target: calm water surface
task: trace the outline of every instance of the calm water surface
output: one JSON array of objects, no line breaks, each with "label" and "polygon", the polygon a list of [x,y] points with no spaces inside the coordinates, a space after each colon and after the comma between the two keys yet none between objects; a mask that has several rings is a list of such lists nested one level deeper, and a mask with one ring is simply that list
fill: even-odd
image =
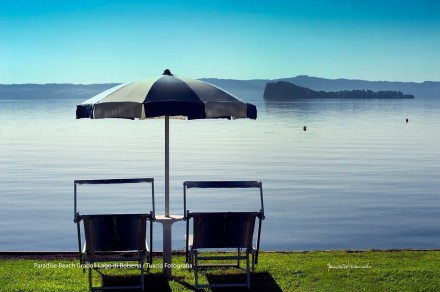
[{"label": "calm water surface", "polygon": [[[262,248],[267,250],[354,249],[387,248],[439,248],[440,228],[440,101],[421,100],[320,100],[286,103],[260,103],[258,120],[219,120],[171,121],[170,157],[171,163],[171,213],[183,215],[182,182],[186,180],[262,180],[264,189],[266,216],[263,227]],[[155,177],[157,214],[164,211],[164,120],[131,121],[127,120],[75,120],[75,106],[81,100],[13,101],[0,100],[0,250],[77,250],[76,228],[73,222],[73,179]],[[151,203],[145,190],[136,186],[132,188],[99,189],[80,187],[80,212],[141,212],[150,208]],[[258,210],[258,192],[215,194],[193,191],[188,199],[191,210]],[[174,224],[173,249],[184,249],[184,223]],[[155,223],[155,247],[161,249],[161,226]]]}]

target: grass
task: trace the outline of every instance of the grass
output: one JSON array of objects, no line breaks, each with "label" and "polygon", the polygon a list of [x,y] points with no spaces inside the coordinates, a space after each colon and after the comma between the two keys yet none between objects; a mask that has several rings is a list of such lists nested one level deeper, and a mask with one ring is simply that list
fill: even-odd
[{"label": "grass", "polygon": [[[259,263],[251,278],[251,291],[440,291],[440,251],[369,251],[361,252],[339,251],[315,251],[311,252],[264,252],[260,254]],[[0,259],[0,291],[88,291],[88,277],[78,265],[78,260],[66,259],[42,260],[38,259]],[[173,279],[168,281],[161,276],[161,259],[154,259],[155,266],[146,273],[146,291],[192,291],[194,287],[194,273],[186,268],[177,268],[173,270]],[[138,281],[137,270],[119,269],[111,269],[102,271],[105,276],[95,273],[94,284],[123,283],[127,281]],[[244,279],[244,270],[226,268],[203,271],[200,279],[201,283],[206,283],[225,280]],[[177,255],[173,257],[173,264],[184,264],[184,256]],[[237,291],[247,291],[247,289],[237,289]]]}]

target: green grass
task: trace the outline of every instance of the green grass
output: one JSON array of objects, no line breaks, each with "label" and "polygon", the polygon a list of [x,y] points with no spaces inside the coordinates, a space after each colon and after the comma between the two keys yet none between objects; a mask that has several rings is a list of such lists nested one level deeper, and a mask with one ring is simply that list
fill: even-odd
[{"label": "green grass", "polygon": [[[251,278],[251,291],[440,291],[440,251],[372,251],[360,252],[338,251],[316,251],[312,252],[261,253],[258,265]],[[0,291],[88,291],[88,276],[77,266],[79,260],[64,260],[0,259]],[[156,267],[146,273],[146,287],[148,291],[193,291],[194,279],[193,272],[185,268],[173,269],[173,280],[165,280],[161,274],[161,269]],[[118,269],[103,270],[105,277],[95,272],[94,282],[99,285],[103,282],[107,284],[115,282],[119,284],[129,281],[138,281],[136,270]],[[231,268],[203,270],[200,283],[237,279],[242,280],[245,271]],[[184,264],[184,256],[178,255],[173,257],[173,264]],[[162,261],[156,258],[153,263],[159,267]]]}]

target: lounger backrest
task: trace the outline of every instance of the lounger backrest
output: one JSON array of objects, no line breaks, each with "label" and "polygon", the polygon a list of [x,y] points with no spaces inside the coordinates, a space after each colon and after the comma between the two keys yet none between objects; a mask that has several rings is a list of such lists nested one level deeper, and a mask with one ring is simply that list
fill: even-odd
[{"label": "lounger backrest", "polygon": [[146,222],[149,218],[150,214],[118,214],[116,215],[83,215],[85,235],[86,239],[86,251],[121,251],[142,250],[146,250]]},{"label": "lounger backrest", "polygon": [[261,206],[259,214],[260,218],[264,220],[264,209],[263,196],[262,183],[257,181],[186,181],[183,183],[184,189],[184,215],[186,220],[186,215],[188,211],[187,206],[187,189],[196,188],[206,188],[204,189],[211,188],[215,189],[222,188],[238,188],[236,189],[243,188],[258,188],[260,192],[260,200]]},{"label": "lounger backrest", "polygon": [[259,213],[257,212],[218,212],[216,213],[190,213],[190,215],[193,219],[193,248],[252,248],[252,242],[255,223],[255,220]]}]

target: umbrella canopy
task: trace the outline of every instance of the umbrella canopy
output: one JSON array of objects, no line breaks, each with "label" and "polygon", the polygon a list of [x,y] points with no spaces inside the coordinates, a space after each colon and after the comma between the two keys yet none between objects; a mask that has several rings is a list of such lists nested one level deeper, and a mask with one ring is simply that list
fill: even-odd
[{"label": "umbrella canopy", "polygon": [[143,80],[117,86],[97,95],[77,106],[76,118],[91,118],[95,119],[104,118],[116,118],[139,119],[151,118],[165,116],[181,116],[191,119],[220,118],[247,118],[256,119],[257,111],[254,105],[243,102],[236,97],[211,84],[197,80],[177,77],[171,74],[170,70],[165,70],[162,76],[156,80]]}]

